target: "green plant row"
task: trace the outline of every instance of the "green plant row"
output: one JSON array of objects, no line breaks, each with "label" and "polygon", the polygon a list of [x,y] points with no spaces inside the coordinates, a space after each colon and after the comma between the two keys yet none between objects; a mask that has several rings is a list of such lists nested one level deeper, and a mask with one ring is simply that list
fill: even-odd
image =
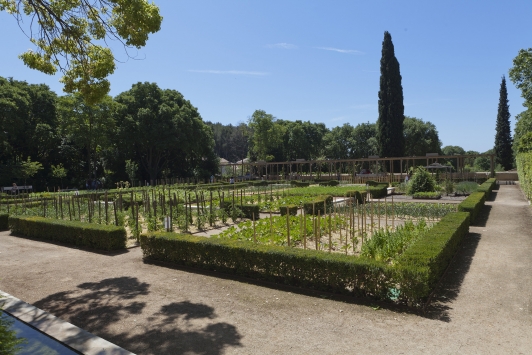
[{"label": "green plant row", "polygon": [[339,181],[335,180],[329,180],[327,181],[321,182],[320,181],[319,186],[337,186],[339,185]]},{"label": "green plant row", "polygon": [[402,297],[414,302],[418,302],[426,299],[438,281],[442,276],[450,261],[458,249],[460,243],[469,232],[469,224],[470,218],[469,213],[458,212],[448,214],[429,231],[415,241],[397,260],[396,273]]},{"label": "green plant row", "polygon": [[519,181],[520,186],[523,192],[528,200],[532,200],[532,151],[530,152],[524,152],[516,154],[516,162]]},{"label": "green plant row", "polygon": [[439,192],[417,192],[412,195],[412,197],[415,199],[440,199],[441,197],[441,193]]},{"label": "green plant row", "polygon": [[9,229],[8,220],[9,216],[8,214],[0,214],[0,231],[10,230]]},{"label": "green plant row", "polygon": [[51,241],[74,245],[80,247],[107,251],[124,249],[126,248],[127,236],[124,228],[115,226],[94,224],[45,218],[41,217],[17,217],[9,216],[9,227],[14,234],[26,237]]},{"label": "green plant row", "polygon": [[293,180],[289,182],[291,183],[290,184],[295,187],[301,187],[299,188],[305,187],[309,187],[310,183],[308,182],[306,182]]}]

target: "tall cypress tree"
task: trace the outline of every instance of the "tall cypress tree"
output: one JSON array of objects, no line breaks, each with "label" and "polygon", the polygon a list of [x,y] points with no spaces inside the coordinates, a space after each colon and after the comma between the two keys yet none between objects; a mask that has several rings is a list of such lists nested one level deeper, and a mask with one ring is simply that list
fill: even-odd
[{"label": "tall cypress tree", "polygon": [[500,95],[498,109],[496,128],[495,143],[494,149],[496,157],[496,163],[501,165],[506,170],[513,168],[513,160],[512,141],[510,125],[510,117],[505,77],[503,75],[500,90]]},{"label": "tall cypress tree", "polygon": [[379,153],[380,157],[396,157],[403,156],[404,152],[404,145],[403,126],[404,116],[403,93],[399,64],[394,53],[394,48],[390,33],[386,31],[384,34],[384,38],[382,46],[382,55],[380,63],[380,68],[381,74],[380,79],[379,102],[379,117],[377,123],[377,138]]}]

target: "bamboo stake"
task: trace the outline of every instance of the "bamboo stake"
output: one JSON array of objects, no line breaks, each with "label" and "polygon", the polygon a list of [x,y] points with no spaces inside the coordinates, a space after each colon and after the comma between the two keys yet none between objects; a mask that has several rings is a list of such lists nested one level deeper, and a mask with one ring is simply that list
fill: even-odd
[{"label": "bamboo stake", "polygon": [[306,234],[307,230],[306,225],[306,213],[303,208],[302,212],[303,220],[303,234],[304,248],[306,251],[307,245]]},{"label": "bamboo stake", "polygon": [[66,201],[68,202],[68,207],[69,217],[70,221],[72,221],[72,217],[70,205],[70,201]]},{"label": "bamboo stake", "polygon": [[319,238],[320,243],[321,241],[321,217],[320,212],[321,212],[318,208],[317,226],[318,238],[316,240],[316,250],[319,250],[319,246],[318,239]]},{"label": "bamboo stake", "polygon": [[211,189],[210,193],[210,197],[209,214],[209,223],[211,227],[213,224],[213,205],[212,207],[213,201],[213,194]]},{"label": "bamboo stake", "polygon": [[394,203],[393,194],[392,197],[392,230],[396,229],[394,227],[395,216],[394,207]]},{"label": "bamboo stake", "polygon": [[253,237],[254,243],[257,243],[256,236],[256,231],[255,218],[255,214],[253,211],[252,215],[253,219]]},{"label": "bamboo stake", "polygon": [[115,201],[117,200],[113,201],[113,207],[115,220],[115,224],[116,226],[120,225],[118,223],[117,206],[117,201]]},{"label": "bamboo stake", "polygon": [[270,211],[270,238],[270,242],[273,243],[273,227],[272,212],[270,208]]},{"label": "bamboo stake", "polygon": [[329,240],[329,253],[333,252],[332,251],[332,241],[331,224],[331,215],[329,212],[328,216],[329,226],[328,224]]},{"label": "bamboo stake", "polygon": [[108,216],[108,199],[107,190],[105,193],[105,222],[106,222],[105,224],[107,225],[109,221]]},{"label": "bamboo stake", "polygon": [[290,214],[288,208],[287,211],[287,215],[286,213],[287,219],[287,238],[288,246],[290,247],[291,242],[290,239]]}]

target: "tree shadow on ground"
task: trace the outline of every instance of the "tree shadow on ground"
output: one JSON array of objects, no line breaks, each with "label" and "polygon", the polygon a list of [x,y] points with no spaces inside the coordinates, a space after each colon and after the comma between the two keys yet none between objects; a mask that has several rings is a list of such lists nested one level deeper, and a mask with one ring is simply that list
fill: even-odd
[{"label": "tree shadow on ground", "polygon": [[[213,308],[204,304],[187,301],[170,303],[160,307],[159,311],[148,316],[146,322],[136,322],[135,316],[145,317],[147,303],[140,301],[148,296],[150,285],[132,277],[119,277],[78,285],[76,290],[55,293],[35,302],[34,305],[130,351],[141,354],[221,354],[227,346],[240,346],[241,337],[235,326],[222,322],[215,322],[216,315]],[[80,334],[74,334],[72,341]]]},{"label": "tree shadow on ground", "polygon": [[477,233],[469,233],[463,241],[458,251],[452,260],[446,272],[439,283],[436,287],[431,302],[427,306],[425,316],[432,319],[450,322],[451,320],[449,312],[452,308],[451,303],[458,297],[463,281],[469,270],[477,248],[481,238],[481,235]]}]

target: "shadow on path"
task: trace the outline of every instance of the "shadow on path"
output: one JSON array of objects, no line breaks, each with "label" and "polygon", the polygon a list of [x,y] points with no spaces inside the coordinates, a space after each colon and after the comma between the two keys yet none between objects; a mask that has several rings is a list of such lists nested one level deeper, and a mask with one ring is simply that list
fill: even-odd
[{"label": "shadow on path", "polygon": [[469,233],[463,241],[459,250],[451,262],[447,271],[440,283],[436,288],[431,303],[427,307],[425,316],[432,319],[450,322],[449,310],[451,309],[450,304],[458,297],[463,281],[469,270],[482,235],[475,233]]},{"label": "shadow on path", "polygon": [[[130,276],[106,279],[92,283],[85,283],[78,285],[76,290],[55,293],[35,302],[35,306],[47,311],[113,343],[138,354],[221,354],[227,346],[241,346],[241,337],[235,326],[222,322],[215,322],[216,315],[213,308],[207,305],[188,301],[174,302],[161,306],[158,312],[146,316],[146,302],[140,302],[138,298],[147,299],[150,285]],[[138,324],[135,318],[139,318]]]}]

